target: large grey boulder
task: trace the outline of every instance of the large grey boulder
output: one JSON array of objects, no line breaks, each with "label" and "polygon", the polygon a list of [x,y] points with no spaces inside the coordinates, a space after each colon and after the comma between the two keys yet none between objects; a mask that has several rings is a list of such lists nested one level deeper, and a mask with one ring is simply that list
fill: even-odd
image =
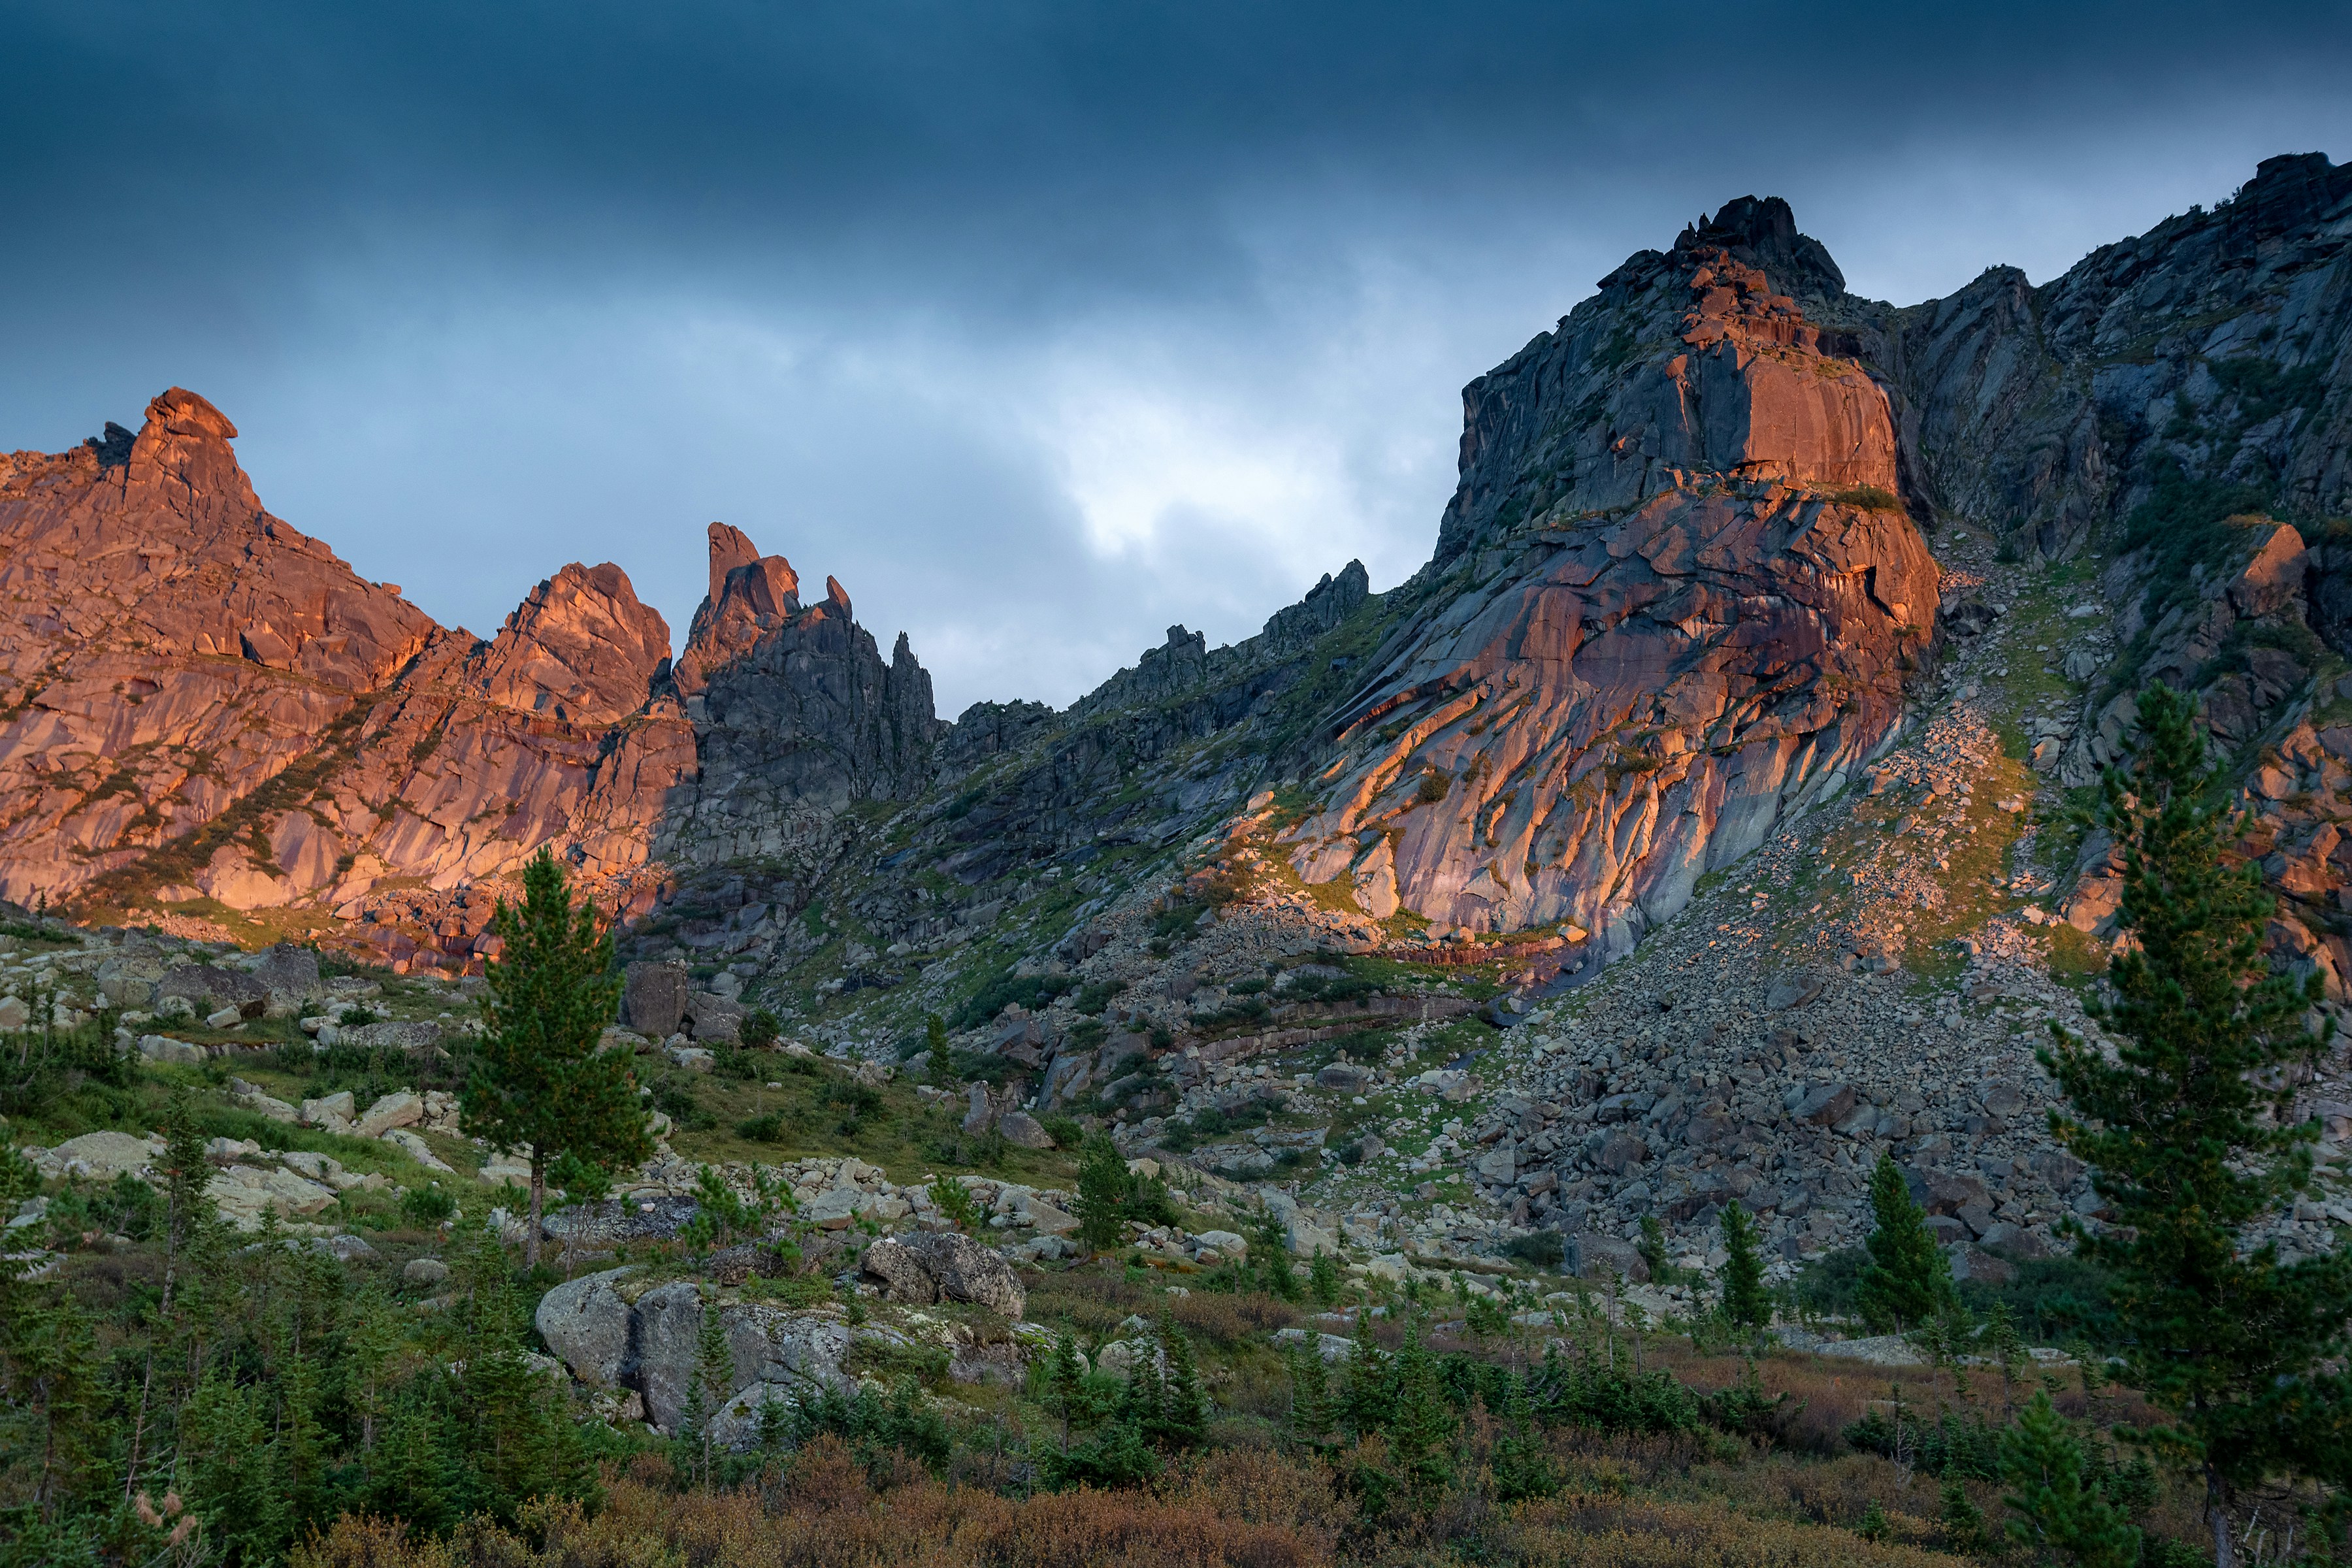
[{"label": "large grey boulder", "polygon": [[423,1053],[439,1048],[443,1032],[438,1023],[429,1020],[383,1020],[353,1027],[339,1027],[337,1044],[358,1050],[396,1050],[405,1053]]},{"label": "large grey boulder", "polygon": [[42,1164],[53,1164],[58,1174],[82,1176],[100,1183],[110,1182],[122,1173],[138,1173],[164,1152],[160,1140],[152,1141],[120,1131],[103,1131],[80,1135],[58,1144]]},{"label": "large grey boulder", "polygon": [[688,974],[685,964],[667,962],[637,962],[625,966],[622,1021],[637,1033],[659,1041],[679,1032],[687,1015],[688,993]]},{"label": "large grey boulder", "polygon": [[997,1129],[1005,1139],[1015,1146],[1034,1150],[1050,1150],[1055,1146],[1053,1140],[1034,1116],[1025,1111],[1010,1110],[998,1118]]},{"label": "large grey boulder", "polygon": [[674,1428],[688,1401],[704,1311],[719,1310],[730,1357],[730,1399],[756,1384],[772,1385],[783,1398],[800,1398],[823,1387],[846,1391],[850,1384],[842,1367],[851,1344],[848,1328],[835,1316],[797,1312],[757,1303],[736,1303],[712,1308],[695,1281],[677,1281],[646,1291],[635,1309],[635,1384],[643,1394],[650,1421],[665,1430]]},{"label": "large grey boulder", "polygon": [[1806,1086],[1790,1108],[1792,1118],[1799,1122],[1821,1126],[1833,1126],[1846,1118],[1856,1107],[1856,1092],[1853,1085],[1839,1083]]},{"label": "large grey boulder", "polygon": [[147,1008],[154,999],[156,984],[166,973],[165,952],[147,939],[135,935],[127,937],[117,952],[102,961],[94,976],[101,994],[123,1009]]},{"label": "large grey boulder", "polygon": [[1651,1278],[1648,1265],[1633,1244],[1620,1237],[1598,1233],[1588,1233],[1570,1238],[1580,1278],[1603,1279],[1612,1269],[1621,1279],[1632,1283],[1646,1283]]},{"label": "large grey boulder", "polygon": [[741,1025],[747,1012],[739,1002],[709,992],[693,992],[688,994],[686,1010],[686,1020],[695,1039],[703,1043],[734,1044],[740,1040]]},{"label": "large grey boulder", "polygon": [[553,1288],[541,1300],[533,1321],[546,1345],[569,1366],[574,1377],[593,1389],[617,1387],[633,1363],[633,1307],[614,1287],[640,1270],[633,1266],[582,1277]]},{"label": "large grey boulder", "polygon": [[668,1196],[649,1199],[618,1200],[570,1205],[544,1215],[541,1227],[544,1237],[580,1248],[604,1248],[636,1240],[666,1240],[675,1237],[695,1215],[699,1206],[692,1197]]},{"label": "large grey boulder", "polygon": [[282,942],[263,952],[250,973],[269,993],[268,1009],[273,1016],[290,1016],[303,1002],[320,998],[324,994],[317,951]]},{"label": "large grey boulder", "polygon": [[882,1281],[890,1299],[925,1304],[944,1300],[983,1305],[1016,1321],[1025,1310],[1025,1292],[1013,1270],[999,1255],[962,1234],[950,1232],[888,1238],[866,1249],[862,1263],[866,1272]]},{"label": "large grey boulder", "polygon": [[188,1003],[198,1016],[208,1015],[225,1006],[235,1006],[244,1018],[260,1017],[268,1008],[271,997],[267,984],[244,970],[192,964],[167,971],[154,987],[155,1001],[176,997]]}]

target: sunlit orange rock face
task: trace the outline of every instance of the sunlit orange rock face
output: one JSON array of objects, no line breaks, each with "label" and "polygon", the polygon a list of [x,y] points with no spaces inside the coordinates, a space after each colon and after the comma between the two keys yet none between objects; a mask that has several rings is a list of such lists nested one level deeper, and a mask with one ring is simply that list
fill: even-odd
[{"label": "sunlit orange rock face", "polygon": [[512,868],[541,844],[554,843],[591,873],[641,865],[665,801],[695,771],[692,733],[676,702],[649,700],[668,657],[668,629],[614,565],[569,566],[538,587],[490,642],[441,627],[391,586],[362,581],[325,546],[265,512],[231,450],[236,427],[200,395],[174,388],[151,403],[142,430],[58,456],[20,453],[0,462],[0,658],[10,684],[0,734],[0,897],[65,900],[173,841],[199,850],[180,887],[243,909],[357,896],[383,877],[423,877],[439,887]]},{"label": "sunlit orange rock face", "polygon": [[1753,849],[1790,811],[1834,788],[1895,731],[1906,678],[1924,656],[1937,603],[1937,568],[1896,496],[1896,442],[1885,393],[1773,283],[1773,266],[1818,289],[1843,287],[1824,252],[1792,228],[1784,203],[1749,203],[1685,236],[1673,253],[1637,255],[1560,326],[1466,389],[1462,481],[1418,590],[1421,605],[1374,658],[1372,679],[1333,724],[1334,753],[1314,784],[1322,808],[1294,831],[1294,863],[1311,884],[1347,879],[1368,912],[1410,909],[1440,924],[1496,931],[1567,921],[1621,948],[1687,900],[1697,877]]}]

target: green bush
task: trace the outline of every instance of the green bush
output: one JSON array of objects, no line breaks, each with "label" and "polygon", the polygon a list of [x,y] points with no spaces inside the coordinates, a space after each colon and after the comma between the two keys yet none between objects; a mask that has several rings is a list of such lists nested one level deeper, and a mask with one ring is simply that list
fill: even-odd
[{"label": "green bush", "polygon": [[1511,1239],[1504,1247],[1505,1255],[1529,1267],[1556,1271],[1563,1261],[1565,1251],[1563,1237],[1558,1231],[1544,1230]]},{"label": "green bush", "polygon": [[1061,994],[1077,989],[1080,983],[1073,976],[1016,977],[1006,972],[991,980],[957,1010],[952,1026],[959,1029],[975,1027],[994,1018],[1005,1006],[1017,1004],[1032,1011],[1044,1009]]},{"label": "green bush", "polygon": [[738,1135],[749,1141],[772,1143],[780,1139],[782,1126],[782,1119],[777,1113],[771,1112],[740,1121],[736,1126]]},{"label": "green bush", "polygon": [[651,1085],[653,1107],[668,1116],[678,1128],[688,1131],[708,1131],[718,1125],[715,1115],[704,1108],[694,1094],[689,1081],[677,1074],[665,1074]]},{"label": "green bush", "polygon": [[457,1206],[454,1195],[436,1184],[407,1188],[401,1195],[399,1206],[404,1218],[421,1228],[430,1228],[448,1220],[455,1215]]}]

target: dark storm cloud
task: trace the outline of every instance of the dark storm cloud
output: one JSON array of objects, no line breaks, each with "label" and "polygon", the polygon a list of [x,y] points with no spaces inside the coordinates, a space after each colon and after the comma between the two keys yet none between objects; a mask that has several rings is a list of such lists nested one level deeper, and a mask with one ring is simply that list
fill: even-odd
[{"label": "dark storm cloud", "polygon": [[226,407],[266,501],[443,616],[483,630],[563,559],[612,557],[679,624],[698,594],[700,523],[723,515],[811,572],[840,574],[879,635],[908,626],[950,708],[978,695],[1071,697],[1181,618],[1233,637],[1355,552],[1387,584],[1422,559],[1450,480],[1457,387],[1567,309],[1622,255],[1744,191],[1786,194],[1862,290],[1906,300],[1947,290],[1997,259],[2045,278],[2091,246],[2227,192],[2270,152],[2347,149],[2346,7],[1876,7],[830,4],[152,7],[87,3],[5,11],[13,90],[0,97],[8,240],[0,249],[0,441],[59,447],[178,381]]}]

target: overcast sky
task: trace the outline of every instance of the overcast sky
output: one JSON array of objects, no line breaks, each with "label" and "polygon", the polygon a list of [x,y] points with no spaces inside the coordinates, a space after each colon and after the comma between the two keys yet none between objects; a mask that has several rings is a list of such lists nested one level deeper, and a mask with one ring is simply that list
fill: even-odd
[{"label": "overcast sky", "polygon": [[1462,386],[1562,315],[1615,263],[1738,195],[1783,195],[1862,293],[1907,303],[1948,292],[1998,261],[2045,280],[2092,247],[2228,194],[2272,153],[2352,153],[2352,5],[1819,5],[1141,4],[702,3],[35,5],[0,4],[11,87],[0,99],[0,447],[64,448],[177,383],[221,405],[266,505],[442,619],[488,636],[533,584],[570,560],[618,562],[681,637],[705,583],[704,524],[727,520],[815,581],[837,574],[881,644],[907,629],[949,716],[978,698],[1071,700],[1181,623],[1234,640],[1355,555],[1386,588],[1424,561],[1453,481]]}]

